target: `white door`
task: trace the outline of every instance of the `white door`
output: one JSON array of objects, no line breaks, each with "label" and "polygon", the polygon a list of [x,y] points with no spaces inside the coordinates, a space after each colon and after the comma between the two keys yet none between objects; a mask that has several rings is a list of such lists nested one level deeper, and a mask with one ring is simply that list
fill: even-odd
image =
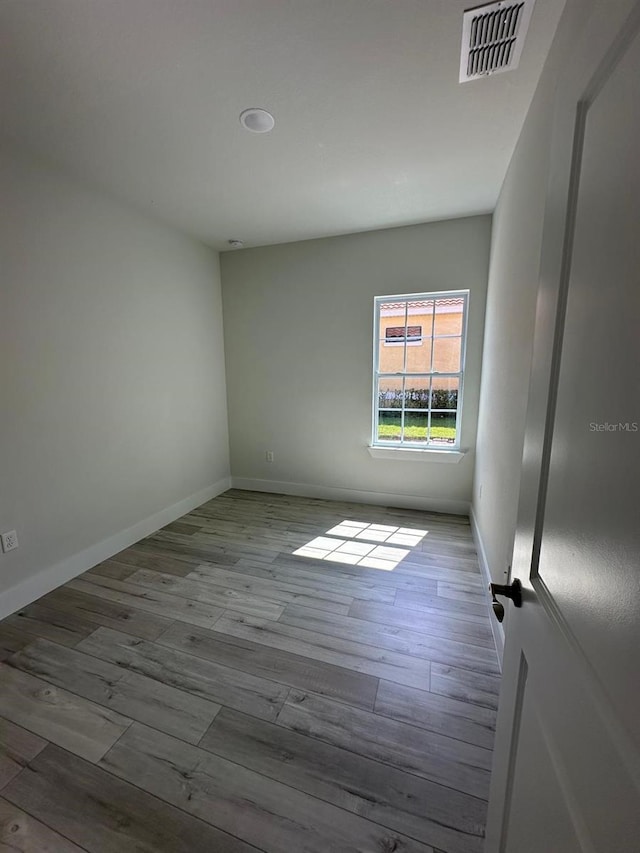
[{"label": "white door", "polygon": [[558,90],[551,155],[551,177],[545,216],[541,277],[518,527],[512,572],[524,584],[522,608],[509,605],[503,677],[486,843],[486,853],[638,853],[640,849],[640,430],[640,311],[640,4],[615,0],[584,4],[590,13],[564,62]]}]

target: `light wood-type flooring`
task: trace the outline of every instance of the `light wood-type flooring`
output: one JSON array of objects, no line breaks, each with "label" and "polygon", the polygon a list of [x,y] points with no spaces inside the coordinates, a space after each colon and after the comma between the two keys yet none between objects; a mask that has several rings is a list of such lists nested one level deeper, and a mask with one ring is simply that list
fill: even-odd
[{"label": "light wood-type flooring", "polygon": [[59,853],[85,850],[94,853],[256,853],[478,853],[482,852],[499,682],[499,671],[485,592],[467,519],[454,516],[231,490],[0,622],[0,850]]}]

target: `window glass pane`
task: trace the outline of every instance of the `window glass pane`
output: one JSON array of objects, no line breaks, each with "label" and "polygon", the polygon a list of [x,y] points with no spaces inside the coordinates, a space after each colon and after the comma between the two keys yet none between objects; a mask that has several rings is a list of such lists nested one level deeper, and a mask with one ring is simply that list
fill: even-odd
[{"label": "window glass pane", "polygon": [[461,368],[461,345],[462,339],[455,337],[449,338],[434,338],[433,359],[433,368],[434,372],[447,373],[459,372]]},{"label": "window glass pane", "polygon": [[434,376],[433,380],[431,400],[431,405],[434,410],[453,410],[457,409],[459,389],[459,379],[456,377],[442,377]]},{"label": "window glass pane", "polygon": [[405,384],[405,407],[408,409],[428,409],[429,403],[430,377],[419,377],[407,377]]},{"label": "window glass pane", "polygon": [[427,439],[428,417],[428,412],[407,412],[405,415],[404,441],[408,443],[422,442],[423,444]]},{"label": "window glass pane", "polygon": [[402,408],[403,396],[403,378],[389,377],[379,379],[378,386],[378,409],[393,409]]},{"label": "window glass pane", "polygon": [[445,446],[451,445],[456,443],[457,420],[457,413],[452,411],[450,412],[432,412],[431,417],[431,423],[429,441],[430,445]]},{"label": "window glass pane", "polygon": [[450,297],[436,300],[436,310],[434,326],[434,335],[452,335],[461,336],[463,329],[463,321],[464,299],[461,297]]},{"label": "window glass pane", "polygon": [[428,336],[414,341],[409,340],[406,353],[407,356],[406,367],[406,373],[423,373],[431,371],[432,337]]},{"label": "window glass pane", "polygon": [[409,300],[407,303],[407,321],[409,325],[422,325],[424,334],[431,335],[433,318],[434,303],[434,299],[420,299],[418,300]]},{"label": "window glass pane", "polygon": [[377,439],[381,441],[396,441],[400,442],[401,438],[402,412],[398,411],[380,411],[378,417],[378,430]]},{"label": "window glass pane", "polygon": [[406,371],[410,373],[423,373],[431,371],[431,340],[433,321],[434,300],[412,300],[407,303],[407,330],[421,328],[421,336],[408,336],[408,342],[406,354]]},{"label": "window glass pane", "polygon": [[390,307],[382,306],[379,328],[379,373],[395,373],[404,371],[406,342],[405,337],[406,328],[405,319],[406,306],[403,302],[400,308],[395,303]]}]

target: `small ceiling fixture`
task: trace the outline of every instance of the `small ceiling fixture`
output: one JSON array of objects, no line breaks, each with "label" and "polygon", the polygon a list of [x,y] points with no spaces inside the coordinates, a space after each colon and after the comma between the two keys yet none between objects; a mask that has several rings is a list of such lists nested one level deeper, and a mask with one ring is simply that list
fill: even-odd
[{"label": "small ceiling fixture", "polygon": [[229,239],[228,242],[229,246],[234,249],[238,249],[243,248],[244,245],[242,241],[237,239]]},{"label": "small ceiling fixture", "polygon": [[243,111],[240,115],[240,122],[245,129],[254,133],[265,133],[271,131],[275,124],[275,118],[267,111],[260,108],[250,108]]}]

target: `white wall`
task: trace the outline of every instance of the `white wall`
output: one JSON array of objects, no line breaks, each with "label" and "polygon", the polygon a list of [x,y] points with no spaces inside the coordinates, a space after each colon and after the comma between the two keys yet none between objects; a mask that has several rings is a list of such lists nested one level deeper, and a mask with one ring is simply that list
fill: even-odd
[{"label": "white wall", "polygon": [[[226,253],[221,256],[233,484],[317,495],[361,499],[466,512],[471,495],[491,221],[490,215]],[[460,464],[374,460],[367,451],[371,435],[372,320],[374,296],[464,288],[471,289],[462,443],[471,450]],[[274,451],[275,463],[266,463],[265,450]]]},{"label": "white wall", "polygon": [[129,537],[137,538],[178,512],[229,475],[229,464],[219,267],[217,253],[33,163],[3,155],[0,159],[2,210],[0,221],[0,531],[17,529],[21,548],[0,558],[0,616],[85,568]]},{"label": "white wall", "polygon": [[472,509],[476,528],[483,545],[489,572],[495,582],[503,582],[511,561],[518,511],[526,417],[539,283],[545,199],[547,191],[553,99],[559,64],[580,15],[577,11],[571,21],[565,16],[553,45],[509,167],[494,214],[484,343],[482,377]]}]

